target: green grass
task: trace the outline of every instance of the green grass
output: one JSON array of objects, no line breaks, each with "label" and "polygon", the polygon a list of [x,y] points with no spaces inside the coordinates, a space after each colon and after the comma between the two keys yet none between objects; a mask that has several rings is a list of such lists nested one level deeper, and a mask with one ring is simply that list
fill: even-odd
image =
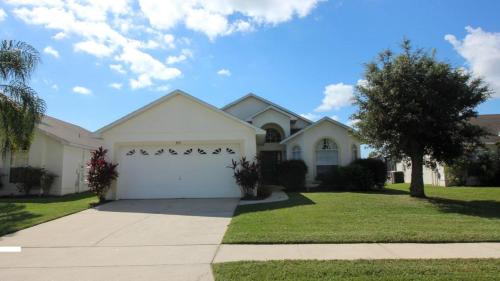
[{"label": "green grass", "polygon": [[213,264],[213,270],[216,281],[248,281],[252,280],[267,281],[274,280],[300,281],[345,280],[355,281],[369,280],[380,281],[384,280],[399,281],[419,280],[434,281],[441,280],[445,281],[452,280],[483,280],[487,281],[499,279],[500,259],[471,259],[467,260],[449,259],[447,260],[384,260],[328,261],[279,261],[257,262],[237,262],[217,264]]},{"label": "green grass", "polygon": [[73,194],[60,197],[40,198],[0,198],[0,236],[51,220],[89,208],[91,203],[98,202],[97,198],[93,195],[89,193],[82,193],[80,194]]},{"label": "green grass", "polygon": [[286,201],[266,204],[239,206],[223,239],[223,243],[346,243],[369,242],[459,242],[500,241],[500,188],[488,188],[458,187],[448,188],[426,186],[426,192],[430,199],[417,199],[409,197],[407,184],[389,185],[385,191],[376,193],[333,192],[289,193],[290,200]]}]

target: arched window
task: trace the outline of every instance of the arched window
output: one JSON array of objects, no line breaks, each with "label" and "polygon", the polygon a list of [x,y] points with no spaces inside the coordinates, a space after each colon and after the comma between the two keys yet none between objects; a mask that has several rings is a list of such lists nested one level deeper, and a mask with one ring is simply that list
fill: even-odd
[{"label": "arched window", "polygon": [[295,160],[300,160],[302,158],[301,154],[301,150],[300,146],[294,146],[292,150],[292,159]]},{"label": "arched window", "polygon": [[320,177],[326,174],[331,171],[333,167],[339,165],[339,157],[338,148],[336,143],[330,139],[324,138],[317,143],[316,150],[316,174]]},{"label": "arched window", "polygon": [[282,137],[280,133],[277,129],[273,128],[268,128],[264,130],[266,130],[266,134],[265,141],[267,143],[277,143],[281,141],[282,139]]},{"label": "arched window", "polygon": [[352,155],[352,161],[356,160],[357,158],[358,160],[358,149],[356,145],[354,144],[353,144],[351,149]]}]

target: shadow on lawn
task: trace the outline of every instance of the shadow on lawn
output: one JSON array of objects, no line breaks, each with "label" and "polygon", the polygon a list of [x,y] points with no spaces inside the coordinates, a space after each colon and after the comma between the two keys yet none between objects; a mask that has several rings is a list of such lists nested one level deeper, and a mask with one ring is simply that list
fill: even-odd
[{"label": "shadow on lawn", "polygon": [[238,206],[234,215],[236,216],[242,213],[254,212],[271,210],[288,208],[292,207],[308,205],[312,205],[316,204],[316,203],[300,193],[287,193],[289,199],[284,201],[267,203],[248,205]]},{"label": "shadow on lawn", "polygon": [[17,230],[16,226],[20,224],[24,221],[32,219],[41,216],[29,212],[25,210],[25,206],[12,203],[0,203],[0,236],[13,232]]},{"label": "shadow on lawn", "polygon": [[[428,197],[426,200],[434,205],[439,208],[440,211],[446,213],[455,213],[472,216],[487,218],[500,218],[500,202],[492,200],[484,200],[466,201],[462,200],[450,199],[438,197]],[[379,192],[382,194],[393,195],[409,195],[409,191],[404,190],[392,189],[385,189]]]},{"label": "shadow on lawn", "polygon": [[465,215],[487,218],[491,218],[500,219],[500,203],[496,201],[490,200],[486,200],[466,201],[433,197],[429,197],[428,201],[438,207],[441,212],[448,213],[457,213]]},{"label": "shadow on lawn", "polygon": [[90,192],[80,192],[82,193],[69,194],[61,196],[40,196],[36,195],[22,196],[8,196],[0,197],[0,204],[9,203],[33,203],[42,204],[58,202],[68,202],[83,199],[88,197],[93,196]]}]

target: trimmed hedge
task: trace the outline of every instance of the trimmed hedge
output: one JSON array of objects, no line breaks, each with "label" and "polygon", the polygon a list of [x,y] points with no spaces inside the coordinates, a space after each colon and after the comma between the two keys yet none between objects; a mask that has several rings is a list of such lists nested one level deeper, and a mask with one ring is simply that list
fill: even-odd
[{"label": "trimmed hedge", "polygon": [[286,190],[290,191],[294,191],[301,190],[305,188],[305,176],[308,169],[306,164],[301,160],[287,160],[280,163],[277,168],[278,174],[278,182],[285,187]]},{"label": "trimmed hedge", "polygon": [[342,167],[336,166],[326,175],[320,179],[322,182],[320,187],[332,190],[345,191],[366,191],[383,188],[385,184],[387,176],[387,169],[385,164],[383,161],[376,159],[359,159],[352,162],[350,165]]},{"label": "trimmed hedge", "polygon": [[386,182],[387,178],[387,166],[385,162],[379,159],[371,158],[367,158],[369,159],[358,159],[352,162],[351,165],[358,165],[362,166],[372,172],[373,178],[374,183],[377,188],[383,188]]}]

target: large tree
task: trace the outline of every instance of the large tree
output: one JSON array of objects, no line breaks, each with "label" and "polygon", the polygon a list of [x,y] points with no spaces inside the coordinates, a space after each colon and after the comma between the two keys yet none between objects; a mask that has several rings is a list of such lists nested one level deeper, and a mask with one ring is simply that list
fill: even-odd
[{"label": "large tree", "polygon": [[355,125],[361,138],[372,147],[395,159],[411,159],[412,172],[410,190],[410,195],[414,197],[425,197],[423,181],[423,166],[429,160],[433,162],[449,163],[469,149],[480,144],[480,137],[486,133],[479,127],[471,124],[469,120],[477,115],[475,108],[489,97],[490,91],[480,78],[475,78],[468,72],[437,59],[434,51],[430,53],[423,50],[412,48],[409,40],[404,40],[401,46],[403,51],[398,55],[389,50],[384,51],[372,62],[365,65],[365,82],[358,85],[355,98],[359,109],[351,118],[360,120]]},{"label": "large tree", "polygon": [[17,41],[7,40],[0,41],[0,147],[4,152],[8,149],[24,149],[28,148],[31,142],[35,126],[41,119],[45,111],[45,103],[28,84],[31,75],[40,61],[39,52],[27,43]]}]

